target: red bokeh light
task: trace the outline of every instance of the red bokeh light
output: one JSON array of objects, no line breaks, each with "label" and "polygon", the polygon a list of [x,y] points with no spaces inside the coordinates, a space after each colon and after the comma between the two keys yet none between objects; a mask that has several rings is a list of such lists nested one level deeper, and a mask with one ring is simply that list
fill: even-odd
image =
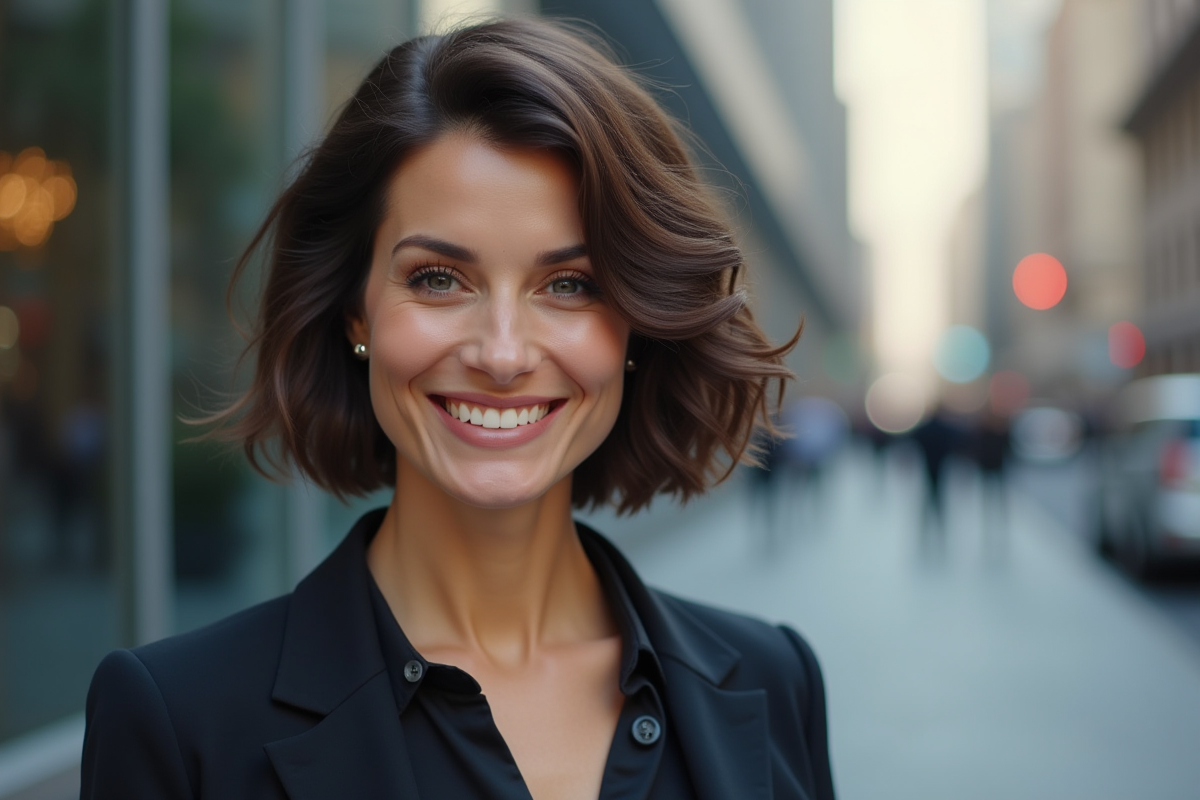
[{"label": "red bokeh light", "polygon": [[1132,323],[1125,321],[1114,323],[1108,330],[1108,346],[1110,359],[1114,365],[1126,369],[1134,367],[1141,362],[1145,355],[1146,348],[1144,336],[1138,327]]},{"label": "red bokeh light", "polygon": [[989,381],[988,392],[989,405],[993,413],[1005,417],[1010,416],[1021,410],[1028,402],[1031,390],[1028,380],[1020,373],[1008,369],[994,373]]},{"label": "red bokeh light", "polygon": [[1045,310],[1053,307],[1062,299],[1066,292],[1068,281],[1066,271],[1059,260],[1045,253],[1036,253],[1025,257],[1018,264],[1013,275],[1013,286],[1016,296],[1024,305],[1037,310]]},{"label": "red bokeh light", "polygon": [[44,299],[33,297],[20,299],[12,305],[19,321],[20,345],[24,348],[36,348],[41,346],[49,336],[51,319],[49,305]]}]

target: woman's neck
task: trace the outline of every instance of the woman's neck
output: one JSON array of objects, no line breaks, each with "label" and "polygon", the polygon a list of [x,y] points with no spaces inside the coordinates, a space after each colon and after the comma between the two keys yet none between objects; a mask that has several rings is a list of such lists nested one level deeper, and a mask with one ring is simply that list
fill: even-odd
[{"label": "woman's neck", "polygon": [[449,496],[400,459],[395,497],[367,554],[370,570],[406,635],[418,650],[465,651],[503,668],[520,668],[536,655],[539,648],[605,638],[616,632],[597,578],[575,532],[571,514],[569,476],[533,502],[515,508],[483,509],[466,505]]}]

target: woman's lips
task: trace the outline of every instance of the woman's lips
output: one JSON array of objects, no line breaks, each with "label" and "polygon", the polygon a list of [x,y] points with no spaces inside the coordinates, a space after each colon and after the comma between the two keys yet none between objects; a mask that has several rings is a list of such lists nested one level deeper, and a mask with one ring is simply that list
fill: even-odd
[{"label": "woman's lips", "polygon": [[[470,444],[486,447],[504,447],[522,444],[535,438],[545,430],[564,402],[542,398],[512,398],[505,400],[488,398],[491,402],[473,402],[462,397],[436,396],[432,394],[429,398],[443,421],[457,437]],[[508,405],[515,400],[522,405]]]}]

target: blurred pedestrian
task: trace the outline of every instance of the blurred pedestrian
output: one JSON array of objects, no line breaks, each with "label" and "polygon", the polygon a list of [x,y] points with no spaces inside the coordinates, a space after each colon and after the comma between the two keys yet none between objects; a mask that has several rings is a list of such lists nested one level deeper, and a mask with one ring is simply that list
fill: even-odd
[{"label": "blurred pedestrian", "polygon": [[760,539],[764,552],[769,555],[777,551],[781,539],[780,522],[778,517],[779,487],[786,476],[785,471],[783,437],[777,433],[760,429],[753,442],[760,461],[751,468],[748,478],[748,492],[750,504],[750,516],[753,528],[761,531]]},{"label": "blurred pedestrian", "polygon": [[788,404],[782,413],[782,428],[789,437],[783,443],[783,456],[786,462],[794,501],[805,501],[819,516],[824,509],[825,477],[831,463],[844,444],[849,427],[846,415],[836,403],[824,397],[806,396]]},{"label": "blurred pedestrian", "polygon": [[870,460],[870,467],[872,483],[870,487],[871,491],[879,491],[883,489],[886,472],[886,459],[887,449],[892,441],[893,437],[875,425],[864,412],[855,416],[852,428],[855,438],[867,446]]},{"label": "blurred pedestrian", "polygon": [[[105,422],[103,411],[98,405],[83,400],[68,410],[60,424],[58,443],[49,473],[54,519],[54,538],[53,559],[57,565],[68,565],[73,559],[73,549],[83,549],[82,558],[92,563],[100,562],[101,532],[87,524],[97,515],[87,512],[87,507],[96,502],[95,494],[99,473],[103,466]],[[75,542],[78,532],[75,528],[82,528],[81,541]]]},{"label": "blurred pedestrian", "polygon": [[972,438],[972,455],[979,471],[981,482],[981,506],[985,536],[994,543],[1000,543],[1008,525],[1008,508],[1005,472],[1010,440],[1009,421],[1006,417],[986,410],[978,420]]},{"label": "blurred pedestrian", "polygon": [[939,406],[930,417],[913,431],[912,437],[922,453],[926,479],[922,515],[922,534],[945,536],[944,516],[943,476],[945,462],[954,450],[957,443],[957,431],[948,419],[943,408]]}]

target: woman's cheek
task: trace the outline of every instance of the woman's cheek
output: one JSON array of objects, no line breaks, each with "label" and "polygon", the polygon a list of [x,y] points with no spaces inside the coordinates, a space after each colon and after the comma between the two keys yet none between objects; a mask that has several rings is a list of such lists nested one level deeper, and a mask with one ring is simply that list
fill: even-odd
[{"label": "woman's cheek", "polygon": [[371,336],[376,339],[390,371],[397,379],[408,380],[417,376],[431,367],[452,350],[458,340],[457,321],[461,314],[409,302],[381,308]]},{"label": "woman's cheek", "polygon": [[372,364],[372,397],[377,417],[390,437],[395,439],[394,418],[408,411],[415,411],[418,403],[425,402],[412,382],[432,369],[455,347],[454,327],[446,317],[407,304],[393,309],[381,308],[372,330],[371,360]]},{"label": "woman's cheek", "polygon": [[577,325],[567,326],[560,330],[555,346],[560,352],[560,362],[569,376],[587,393],[593,395],[599,405],[609,412],[614,420],[618,411],[625,374],[624,370],[629,333],[628,325],[613,311],[606,309],[602,312],[583,314]]}]

